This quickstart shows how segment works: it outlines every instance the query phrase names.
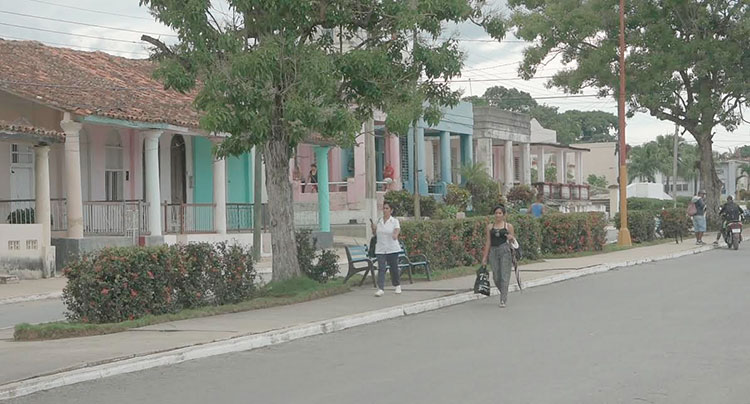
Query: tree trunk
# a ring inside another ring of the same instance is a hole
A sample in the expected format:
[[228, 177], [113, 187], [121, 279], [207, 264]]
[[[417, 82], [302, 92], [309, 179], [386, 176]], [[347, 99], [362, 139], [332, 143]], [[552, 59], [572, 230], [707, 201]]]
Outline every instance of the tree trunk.
[[704, 133], [693, 133], [699, 147], [700, 161], [699, 171], [702, 189], [706, 191], [706, 208], [707, 220], [712, 227], [718, 226], [719, 222], [718, 212], [720, 207], [721, 182], [715, 170], [712, 146], [711, 133], [711, 128], [706, 128]]
[[301, 273], [297, 256], [297, 247], [295, 238], [292, 187], [289, 177], [289, 146], [287, 142], [278, 140], [269, 140], [263, 152], [264, 159], [266, 163], [266, 178], [269, 201], [268, 205], [270, 217], [270, 224], [272, 240], [272, 277], [274, 281], [289, 279], [300, 275]]

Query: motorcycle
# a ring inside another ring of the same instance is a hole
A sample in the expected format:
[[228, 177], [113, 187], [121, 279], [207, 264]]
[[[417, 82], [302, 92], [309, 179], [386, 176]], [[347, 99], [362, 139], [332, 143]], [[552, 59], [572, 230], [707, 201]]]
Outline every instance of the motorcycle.
[[738, 250], [739, 245], [742, 240], [742, 221], [738, 220], [739, 221], [730, 221], [726, 226], [724, 233], [724, 240], [729, 248], [736, 250]]

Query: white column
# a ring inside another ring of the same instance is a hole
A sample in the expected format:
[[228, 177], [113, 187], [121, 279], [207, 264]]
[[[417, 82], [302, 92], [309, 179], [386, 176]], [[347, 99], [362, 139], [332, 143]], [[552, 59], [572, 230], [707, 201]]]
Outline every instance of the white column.
[[476, 158], [476, 163], [484, 163], [486, 171], [490, 176], [494, 178], [493, 173], [493, 158], [492, 143], [492, 139], [486, 138], [477, 139]]
[[565, 159], [565, 150], [557, 150], [557, 158], [556, 162], [557, 168], [557, 183], [566, 183], [566, 177], [567, 171]]
[[583, 166], [582, 153], [583, 152], [580, 151], [576, 152], [576, 172], [577, 184], [581, 185], [583, 184], [585, 180], [583, 177]]
[[42, 225], [42, 247], [47, 247], [51, 245], [51, 221], [49, 163], [49, 146], [45, 145], [38, 145], [35, 149], [35, 222]]
[[149, 205], [148, 210], [149, 226], [151, 236], [162, 236], [162, 220], [161, 213], [162, 211], [160, 201], [161, 197], [160, 188], [159, 155], [159, 138], [163, 132], [162, 130], [152, 130], [144, 132], [146, 174], [146, 199]]
[[531, 160], [530, 143], [523, 143], [521, 149], [522, 174], [522, 183], [525, 185], [531, 185]]
[[504, 147], [504, 160], [505, 166], [504, 179], [504, 187], [503, 194], [507, 195], [510, 190], [513, 186], [514, 178], [514, 164], [513, 142], [510, 140], [506, 140]]
[[214, 210], [214, 221], [215, 229], [218, 234], [226, 234], [227, 230], [226, 207], [226, 160], [215, 158], [213, 164], [213, 186]]
[[80, 155], [80, 132], [82, 124], [70, 120], [70, 116], [66, 112], [64, 120], [60, 124], [66, 136], [64, 148], [65, 152], [65, 170], [67, 199], [66, 203], [67, 207], [67, 215], [68, 237], [75, 239], [82, 239], [84, 234], [83, 215]]
[[536, 179], [540, 182], [545, 182], [546, 159], [545, 158], [544, 146], [540, 145], [539, 148], [539, 155], [538, 159], [539, 162], [537, 166], [538, 172], [538, 179]]

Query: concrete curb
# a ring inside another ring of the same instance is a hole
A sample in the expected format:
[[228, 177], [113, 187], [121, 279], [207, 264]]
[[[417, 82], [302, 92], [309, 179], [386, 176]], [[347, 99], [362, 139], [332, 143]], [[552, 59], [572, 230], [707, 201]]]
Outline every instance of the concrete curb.
[[33, 301], [45, 300], [52, 299], [58, 299], [62, 297], [62, 291], [58, 292], [54, 292], [42, 294], [38, 294], [22, 296], [15, 297], [5, 298], [0, 299], [0, 305], [12, 304], [17, 303]]
[[[255, 334], [241, 336], [231, 339], [196, 345], [97, 365], [19, 381], [0, 386], [0, 400], [5, 400], [55, 388], [148, 369], [156, 367], [177, 364], [187, 361], [236, 352], [246, 351], [292, 341], [303, 338], [331, 333], [354, 327], [375, 323], [381, 321], [425, 312], [484, 298], [470, 291], [453, 295], [357, 314]], [[714, 246], [705, 246], [700, 248], [662, 256], [599, 265], [523, 282], [524, 289], [541, 286], [624, 267], [665, 260], [696, 254], [711, 250]], [[518, 291], [517, 285], [511, 285], [510, 291]], [[493, 289], [492, 295], [496, 295], [497, 291]]]

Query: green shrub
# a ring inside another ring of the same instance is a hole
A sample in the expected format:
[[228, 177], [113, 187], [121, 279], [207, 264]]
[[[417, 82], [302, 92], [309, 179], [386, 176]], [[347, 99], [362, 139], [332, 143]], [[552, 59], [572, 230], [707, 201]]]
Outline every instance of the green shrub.
[[466, 189], [462, 188], [455, 184], [448, 184], [446, 194], [444, 200], [445, 204], [450, 205], [457, 207], [457, 211], [466, 211], [469, 202], [471, 197], [471, 193]]
[[[404, 221], [401, 226], [400, 237], [404, 242], [410, 254], [425, 253], [434, 268], [441, 269], [480, 263], [486, 239], [486, 227], [490, 222], [490, 216], [463, 219], [420, 221]], [[529, 215], [510, 215], [508, 220], [513, 226], [526, 259], [539, 259], [541, 253], [568, 253], [582, 251], [601, 250], [606, 241], [606, 222], [605, 215], [601, 213], [576, 213], [572, 214], [553, 214], [537, 219]]]
[[[640, 198], [632, 197], [628, 199], [628, 210], [650, 210], [655, 212], [660, 210], [673, 208], [674, 204], [673, 200], [662, 200], [651, 198]], [[691, 197], [677, 197], [677, 207], [687, 208], [687, 206], [690, 201]]]
[[312, 236], [309, 229], [299, 230], [295, 235], [297, 243], [297, 255], [300, 267], [303, 273], [309, 278], [321, 283], [324, 283], [333, 278], [339, 272], [338, 263], [338, 255], [332, 250], [323, 250], [318, 253], [316, 242]]
[[441, 220], [444, 219], [452, 219], [456, 218], [456, 214], [460, 211], [457, 206], [446, 204], [438, 204], [436, 211], [433, 217], [435, 219]]
[[[640, 243], [655, 240], [655, 219], [659, 214], [660, 210], [628, 210], [628, 229], [633, 243]], [[617, 229], [620, 230], [620, 216], [618, 211], [614, 218]]]
[[606, 222], [604, 213], [568, 213], [564, 214], [556, 213], [545, 214], [541, 219], [542, 247], [542, 253], [563, 254], [584, 251], [601, 250], [606, 241]]
[[[402, 216], [409, 217], [414, 216], [414, 195], [405, 190], [400, 190], [398, 191], [388, 191], [384, 196], [384, 201], [389, 203], [393, 210], [392, 214], [395, 216]], [[437, 203], [433, 197], [424, 195], [420, 195], [420, 215], [424, 217], [431, 217], [436, 214], [437, 207]]]
[[464, 166], [461, 171], [461, 175], [465, 182], [465, 189], [469, 191], [471, 195], [471, 201], [472, 211], [480, 215], [489, 215], [494, 207], [499, 204], [504, 204], [505, 202], [500, 192], [499, 184], [487, 173], [483, 163], [476, 163], [478, 164]]
[[688, 236], [691, 223], [690, 217], [686, 215], [685, 209], [681, 208], [674, 208], [672, 209], [665, 209], [660, 212], [660, 219], [662, 234], [664, 238], [672, 238], [678, 236]]
[[395, 216], [413, 216], [413, 204], [414, 198], [412, 194], [405, 190], [392, 190], [385, 193], [384, 198], [384, 202], [388, 202], [392, 209], [392, 214]]
[[506, 199], [513, 205], [517, 207], [528, 207], [533, 201], [536, 193], [534, 189], [527, 185], [516, 185], [507, 193]]
[[69, 319], [89, 323], [107, 323], [135, 319], [149, 314], [158, 315], [201, 306], [231, 303], [247, 299], [255, 293], [255, 275], [250, 251], [238, 246], [229, 246], [224, 243], [213, 245], [204, 242], [185, 245], [146, 247], [112, 247], [84, 255], [69, 263], [63, 272], [69, 278], [63, 293], [63, 299], [67, 307]]

